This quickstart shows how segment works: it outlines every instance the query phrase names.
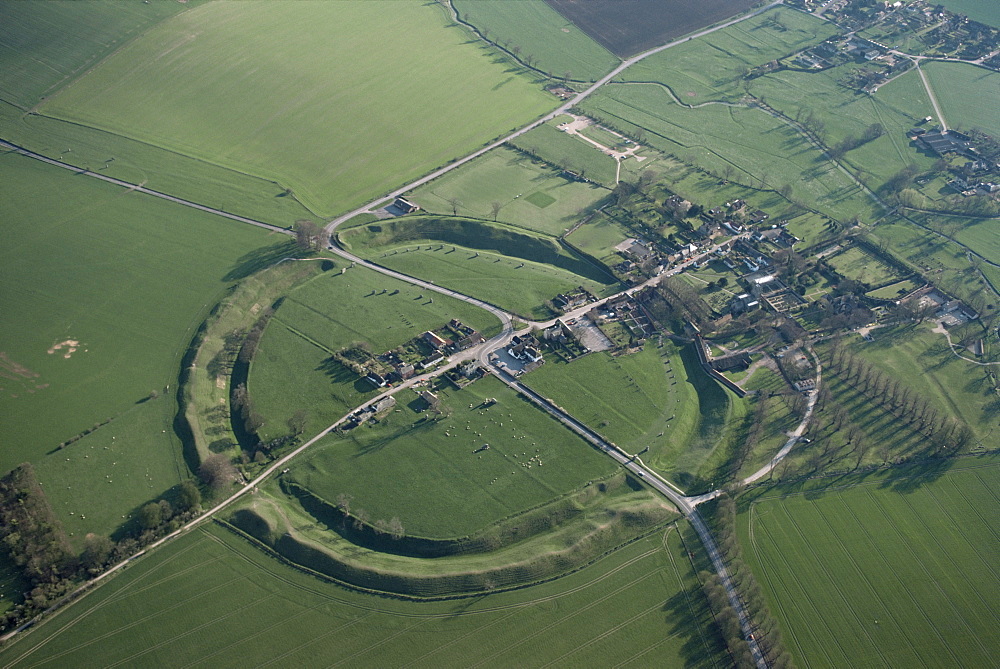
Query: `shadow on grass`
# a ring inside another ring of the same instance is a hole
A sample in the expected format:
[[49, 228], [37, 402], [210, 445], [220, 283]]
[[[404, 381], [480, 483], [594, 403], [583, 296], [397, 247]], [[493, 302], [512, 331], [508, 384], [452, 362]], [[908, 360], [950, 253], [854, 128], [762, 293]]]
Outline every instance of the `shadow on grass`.
[[[682, 590], [667, 599], [660, 610], [666, 614], [664, 621], [666, 626], [663, 637], [676, 637], [684, 639], [679, 651], [684, 667], [699, 667], [716, 666], [717, 655], [723, 652], [724, 644], [721, 634], [716, 624], [709, 614], [707, 601], [700, 587], [696, 585]], [[713, 654], [711, 645], [715, 646]]]
[[765, 496], [775, 496], [782, 497], [801, 494], [807, 499], [812, 501], [820, 499], [829, 493], [864, 484], [875, 485], [880, 489], [906, 494], [914, 492], [923, 486], [937, 481], [951, 469], [957, 461], [956, 457], [925, 458], [919, 461], [860, 471], [843, 472], [824, 476], [806, 477], [784, 482], [777, 482], [748, 491], [745, 500], [749, 502]]
[[275, 264], [285, 258], [302, 258], [302, 251], [294, 241], [289, 240], [253, 250], [241, 257], [223, 278], [226, 282], [240, 280]]

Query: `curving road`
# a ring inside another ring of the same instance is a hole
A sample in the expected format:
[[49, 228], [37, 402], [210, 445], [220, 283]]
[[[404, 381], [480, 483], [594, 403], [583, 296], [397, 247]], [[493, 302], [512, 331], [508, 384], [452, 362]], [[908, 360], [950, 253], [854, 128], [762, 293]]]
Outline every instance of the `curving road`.
[[564, 113], [591, 95], [627, 68], [644, 59], [692, 39], [701, 37], [744, 21], [783, 3], [783, 0], [771, 0], [773, 1], [753, 11], [712, 27], [673, 41], [637, 55], [624, 61], [613, 70], [585, 90], [554, 110], [514, 132], [476, 151], [359, 208], [335, 218], [324, 227], [326, 234], [331, 235], [337, 227], [346, 221], [362, 213], [367, 213], [383, 204], [447, 173], [560, 115]]
[[[554, 110], [511, 134], [359, 208], [335, 218], [324, 226], [324, 233], [332, 239], [329, 250], [344, 259], [407, 283], [475, 305], [497, 316], [502, 324], [501, 332], [490, 340], [450, 358], [447, 364], [430, 373], [414, 377], [372, 398], [273, 463], [252, 481], [195, 519], [91, 580], [49, 608], [46, 614], [74, 600], [124, 568], [133, 561], [211, 518], [242, 496], [256, 490], [258, 484], [281, 470], [293, 459], [347, 420], [352, 412], [366, 408], [383, 398], [430, 379], [464, 361], [477, 356], [485, 362], [491, 352], [508, 343], [513, 333], [513, 315], [488, 303], [381, 266], [363, 259], [342, 248], [332, 238], [338, 226], [357, 215], [367, 212], [466, 163], [564, 113], [595, 92], [627, 68], [644, 59], [694, 38], [701, 37], [741, 22], [780, 4], [783, 0], [774, 0], [752, 12], [660, 46], [628, 59], [588, 88]], [[672, 502], [692, 523], [721, 579], [758, 667], [766, 669], [767, 664], [752, 634], [752, 626], [712, 536], [695, 509], [699, 499], [684, 496], [636, 457], [628, 454], [606, 441], [577, 420], [495, 367], [494, 372], [502, 380], [607, 454]], [[293, 231], [190, 201], [74, 166], [25, 149], [0, 139], [0, 147], [55, 166], [162, 199], [282, 234], [293, 235]], [[622, 294], [629, 294], [660, 281], [663, 276], [657, 276], [642, 284], [590, 304], [563, 316], [570, 319]], [[0, 638], [1, 644], [35, 623], [30, 621]], [[663, 275], [668, 276], [680, 272], [697, 258], [692, 258]], [[539, 327], [553, 322], [530, 323]], [[697, 257], [710, 254], [714, 248]]]

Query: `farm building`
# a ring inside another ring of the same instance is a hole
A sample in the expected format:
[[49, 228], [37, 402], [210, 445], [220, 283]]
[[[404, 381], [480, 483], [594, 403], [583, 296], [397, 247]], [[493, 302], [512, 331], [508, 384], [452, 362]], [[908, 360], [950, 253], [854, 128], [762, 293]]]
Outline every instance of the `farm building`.
[[923, 146], [939, 155], [943, 155], [947, 153], [964, 153], [972, 147], [968, 137], [960, 133], [953, 131], [934, 131], [925, 133], [917, 137], [916, 141]]
[[439, 350], [447, 346], [451, 343], [432, 331], [426, 331], [420, 337], [429, 345], [436, 350]]
[[420, 390], [418, 393], [420, 399], [424, 401], [427, 409], [437, 409], [440, 405], [440, 398], [433, 392], [426, 390]]
[[419, 206], [401, 197], [399, 197], [394, 201], [393, 206], [398, 209], [407, 214], [416, 212], [421, 209]]

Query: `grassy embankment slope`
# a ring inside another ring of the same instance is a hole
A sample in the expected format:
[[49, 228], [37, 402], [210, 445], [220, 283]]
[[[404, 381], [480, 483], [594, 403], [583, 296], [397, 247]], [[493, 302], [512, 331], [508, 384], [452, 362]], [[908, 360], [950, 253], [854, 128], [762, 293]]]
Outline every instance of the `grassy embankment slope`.
[[339, 237], [349, 250], [387, 267], [478, 298], [527, 317], [542, 319], [551, 315], [543, 303], [559, 293], [582, 285], [595, 294], [605, 294], [617, 285], [612, 276], [599, 263], [571, 252], [549, 237], [533, 234], [504, 225], [461, 218], [418, 216], [371, 224], [342, 232]]
[[[0, 439], [7, 445], [0, 456], [0, 470], [5, 471], [24, 461], [33, 462], [56, 512], [77, 539], [86, 531], [110, 532], [136, 507], [156, 497], [188, 475], [171, 423], [176, 409], [173, 395], [181, 358], [195, 330], [211, 306], [233, 282], [255, 270], [276, 237], [260, 230], [84, 177], [13, 154], [0, 155], [0, 178], [7, 194], [0, 203], [0, 281], [6, 287], [0, 299], [0, 331], [4, 332]], [[109, 422], [60, 451], [56, 447], [110, 418]], [[159, 396], [144, 402], [155, 389]]]
[[[368, 665], [469, 666], [478, 663], [515, 665], [551, 663], [576, 667], [597, 656], [610, 661], [643, 665], [652, 661], [696, 667], [720, 666], [726, 661], [695, 575], [705, 565], [699, 551], [694, 567], [686, 550], [698, 550], [697, 542], [682, 545], [677, 531], [651, 536], [607, 556], [583, 570], [549, 584], [480, 598], [430, 603], [396, 600], [344, 590], [281, 563], [215, 524], [182, 537], [137, 564], [47, 624], [0, 652], [0, 663], [14, 667], [72, 659], [75, 663], [105, 666], [124, 661], [155, 665], [204, 664], [233, 667], [272, 662], [293, 665], [343, 662]], [[135, 621], [145, 621], [140, 634]]]
[[[42, 112], [130, 137], [288, 186], [309, 209], [326, 216], [346, 210], [473, 149], [484, 142], [543, 113], [556, 103], [522, 72], [504, 70], [510, 64], [490, 48], [469, 40], [467, 30], [449, 23], [445, 10], [437, 5], [398, 4], [389, 13], [376, 3], [259, 3], [247, 12], [247, 4], [208, 3], [163, 22], [45, 102]], [[370, 49], [373, 34], [378, 36], [379, 48]]]
[[1000, 511], [995, 489], [1000, 479], [1000, 462], [994, 456], [947, 465], [891, 470], [877, 474], [806, 483], [799, 487], [778, 487], [751, 494], [738, 522], [745, 555], [763, 588], [798, 667], [869, 665], [908, 667], [940, 663], [956, 666], [990, 666], [996, 663], [997, 639], [993, 631], [1000, 612], [1000, 584], [996, 556], [1000, 543], [993, 520]]
[[628, 452], [636, 453], [648, 447], [650, 451], [642, 456], [645, 462], [690, 492], [701, 492], [726, 456], [726, 439], [732, 428], [732, 421], [743, 415], [743, 405], [707, 376], [699, 367], [693, 349], [680, 349], [668, 342], [661, 348], [648, 342], [641, 353], [618, 357], [603, 353], [592, 354], [568, 364], [552, 361], [525, 378], [525, 383]]

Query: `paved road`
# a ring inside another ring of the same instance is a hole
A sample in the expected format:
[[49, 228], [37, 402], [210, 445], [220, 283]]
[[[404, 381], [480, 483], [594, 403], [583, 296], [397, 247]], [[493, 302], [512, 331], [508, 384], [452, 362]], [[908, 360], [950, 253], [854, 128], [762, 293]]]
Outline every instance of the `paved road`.
[[744, 485], [751, 484], [770, 474], [777, 465], [782, 461], [804, 434], [812, 417], [818, 399], [822, 378], [822, 366], [814, 351], [810, 348], [806, 349], [813, 359], [816, 368], [815, 383], [815, 389], [810, 396], [802, 419], [794, 431], [790, 433], [787, 441], [775, 456], [764, 466], [743, 480]]
[[659, 493], [669, 499], [694, 527], [708, 554], [726, 592], [731, 606], [737, 614], [742, 632], [750, 648], [756, 664], [761, 669], [767, 669], [767, 663], [753, 635], [752, 622], [729, 574], [714, 538], [697, 511], [696, 506], [702, 499], [683, 495], [657, 473], [645, 465], [638, 457], [627, 453], [602, 437], [549, 400], [529, 388], [502, 369], [492, 367], [496, 376], [514, 390], [531, 401], [620, 464]]
[[556, 109], [512, 133], [458, 160], [365, 205], [331, 220], [324, 228], [326, 234], [331, 235], [338, 226], [357, 215], [368, 212], [418, 187], [451, 171], [556, 117], [564, 113], [591, 95], [627, 68], [646, 58], [695, 38], [701, 37], [743, 21], [766, 11], [775, 6], [782, 4], [783, 0], [774, 0], [752, 12], [647, 51], [624, 61], [612, 71]]
[[919, 59], [913, 59], [913, 61], [937, 116], [941, 127], [942, 132], [947, 132], [948, 128], [945, 119], [933, 90], [924, 72], [920, 66]]
[[[626, 468], [669, 499], [691, 520], [719, 574], [759, 667], [767, 668], [760, 650], [750, 635], [751, 627], [713, 538], [690, 501], [637, 459], [609, 444], [578, 421], [541, 398], [501, 370], [497, 370], [499, 376], [526, 396], [537, 402], [573, 430], [602, 449]], [[694, 38], [701, 37], [748, 19], [782, 3], [782, 0], [774, 0], [754, 11], [627, 59], [608, 74], [555, 110], [505, 137], [409, 184], [327, 223], [323, 230], [330, 236], [340, 224], [359, 214], [367, 212], [488, 152], [565, 112], [596, 91], [630, 66], [646, 58]], [[501, 319], [502, 331], [488, 342], [452, 357], [447, 365], [430, 374], [415, 377], [371, 399], [355, 410], [364, 409], [382, 398], [419, 383], [477, 355], [485, 355], [508, 342], [512, 334], [512, 315], [485, 302], [375, 264], [360, 258], [340, 247], [331, 240], [330, 250], [344, 259], [425, 289], [459, 299], [487, 310]], [[315, 436], [276, 461], [251, 482], [195, 519], [88, 582], [48, 610], [53, 610], [99, 584], [145, 554], [211, 518], [240, 497], [256, 490], [257, 485], [281, 470], [293, 459], [348, 419], [349, 413]], [[295, 234], [290, 230], [200, 204], [67, 164], [27, 150], [0, 139], [0, 147], [52, 165], [159, 198], [283, 234]], [[655, 277], [624, 292], [629, 294], [660, 281], [664, 277]], [[30, 622], [0, 638], [4, 642], [34, 623]], [[665, 275], [677, 274], [695, 259], [690, 259]], [[579, 309], [580, 315], [615, 296]]]

